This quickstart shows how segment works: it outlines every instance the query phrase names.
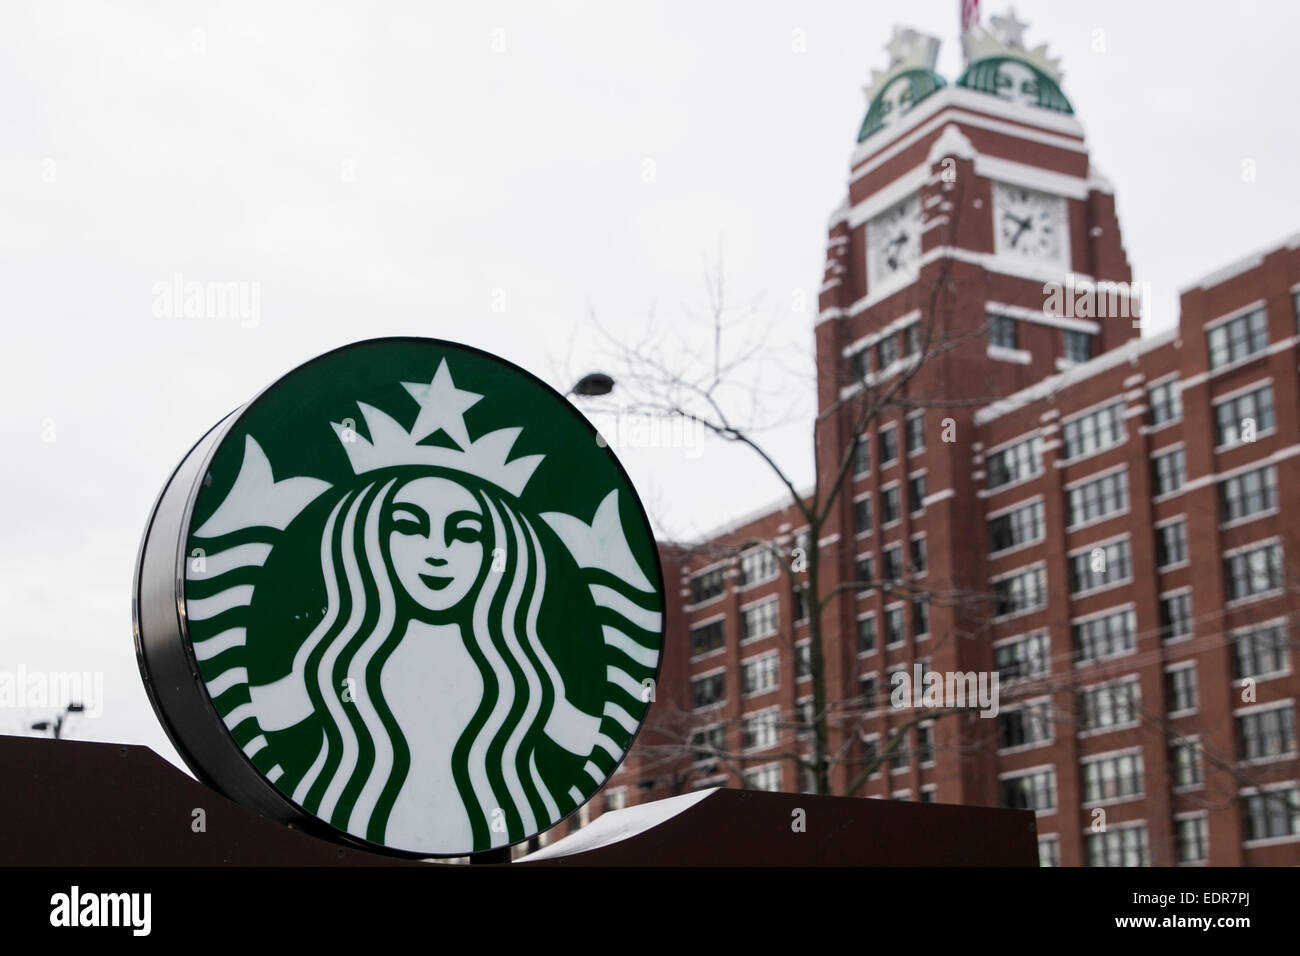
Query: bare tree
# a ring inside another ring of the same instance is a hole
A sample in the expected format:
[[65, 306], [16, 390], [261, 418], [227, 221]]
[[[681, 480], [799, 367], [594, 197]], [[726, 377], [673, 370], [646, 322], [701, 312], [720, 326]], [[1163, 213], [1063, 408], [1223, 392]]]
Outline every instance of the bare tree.
[[[627, 413], [690, 421], [720, 441], [745, 449], [778, 482], [798, 523], [795, 540], [760, 537], [673, 543], [682, 560], [727, 561], [758, 549], [769, 549], [791, 596], [804, 610], [804, 617], [779, 635], [793, 658], [797, 634], [806, 633], [812, 701], [808, 709], [783, 712], [775, 728], [786, 745], [753, 753], [738, 745], [740, 719], [722, 723], [668, 700], [659, 700], [636, 747], [644, 772], [666, 774], [676, 791], [686, 789], [702, 774], [725, 768], [744, 787], [750, 763], [794, 762], [805, 790], [823, 794], [855, 795], [892, 758], [906, 751], [909, 732], [919, 723], [973, 717], [968, 708], [900, 708], [879, 746], [866, 748], [862, 732], [888, 702], [889, 688], [855, 695], [827, 684], [827, 613], [842, 592], [878, 591], [907, 601], [954, 609], [952, 629], [931, 635], [934, 650], [947, 641], [991, 640], [994, 596], [986, 590], [904, 574], [866, 574], [855, 562], [850, 575], [827, 573], [834, 562], [849, 563], [839, 545], [824, 542], [843, 526], [858, 451], [881, 420], [919, 409], [978, 408], [999, 396], [959, 394], [935, 387], [926, 370], [988, 330], [953, 320], [960, 289], [950, 258], [939, 258], [918, 289], [920, 315], [907, 347], [889, 367], [868, 373], [866, 366], [837, 361], [834, 367], [804, 371], [811, 392], [818, 373], [836, 375], [839, 396], [815, 416], [810, 429], [813, 477], [805, 486], [769, 446], [766, 435], [795, 414], [782, 403], [781, 390], [765, 384], [764, 368], [787, 363], [791, 349], [773, 346], [774, 322], [764, 322], [755, 301], [730, 302], [720, 257], [706, 273], [704, 309], [686, 312], [697, 332], [694, 341], [676, 338], [671, 327], [651, 322], [637, 341], [621, 341], [592, 316], [598, 334], [610, 352]], [[1060, 662], [1005, 689], [1008, 707], [1031, 697], [1049, 700], [1040, 719], [1076, 728], [1080, 683], [1104, 680], [1110, 666], [1103, 662], [1076, 669], [1076, 649], [1069, 648]], [[1222, 775], [1234, 801], [1238, 789], [1260, 785], [1239, 763], [1200, 740], [1196, 747], [1206, 769]], [[1184, 739], [1160, 707], [1144, 707], [1136, 716], [1143, 731], [1157, 735], [1165, 748]], [[995, 734], [955, 734], [966, 759], [999, 748]], [[1224, 643], [1231, 640], [1218, 611], [1204, 617], [1196, 640]], [[959, 184], [944, 195], [948, 236], [955, 235], [963, 202]], [[847, 432], [828, 442], [824, 432], [836, 418], [849, 421]], [[1136, 663], [1130, 656], [1121, 665], [1129, 673]]]
[[[593, 323], [610, 354], [628, 413], [690, 421], [718, 440], [747, 449], [783, 489], [801, 526], [794, 548], [772, 540], [743, 540], [722, 549], [709, 542], [675, 545], [685, 557], [706, 554], [719, 560], [756, 548], [770, 548], [793, 598], [805, 609], [812, 698], [811, 713], [783, 715], [782, 728], [793, 730], [798, 747], [783, 752], [764, 751], [762, 760], [793, 759], [814, 793], [831, 793], [833, 766], [851, 767], [844, 793], [854, 794], [877, 768], [903, 747], [906, 733], [916, 722], [942, 717], [947, 711], [916, 714], [893, 729], [877, 752], [864, 752], [858, 731], [880, 702], [841, 694], [826, 686], [826, 611], [844, 591], [877, 591], [934, 606], [965, 606], [987, 601], [989, 596], [952, 587], [924, 586], [910, 574], [867, 575], [856, 564], [850, 579], [827, 573], [827, 562], [844, 560], [835, 547], [819, 545], [830, 531], [840, 528], [858, 451], [882, 416], [924, 408], [979, 407], [990, 399], [983, 396], [953, 397], [921, 382], [924, 370], [986, 329], [962, 328], [951, 319], [957, 290], [951, 260], [945, 257], [920, 292], [919, 318], [892, 364], [873, 373], [864, 366], [838, 363], [844, 394], [816, 416], [811, 429], [813, 476], [810, 488], [801, 488], [793, 472], [764, 442], [764, 434], [783, 420], [770, 409], [780, 396], [763, 384], [762, 364], [783, 362], [790, 351], [771, 347], [772, 324], [760, 321], [755, 303], [730, 304], [720, 258], [706, 274], [704, 310], [687, 312], [699, 332], [694, 343], [674, 338], [670, 330], [651, 322], [638, 340], [629, 343], [608, 332], [594, 315]], [[643, 760], [669, 767], [688, 754], [704, 756], [732, 770], [742, 782], [745, 757], [701, 736], [689, 712], [672, 712], [661, 703], [652, 714], [652, 738], [637, 745]], [[826, 426], [836, 419], [849, 422], [849, 439], [836, 456], [822, 452]], [[945, 182], [943, 200], [949, 234], [954, 234], [962, 205], [960, 185]], [[793, 654], [794, 633], [783, 635]]]

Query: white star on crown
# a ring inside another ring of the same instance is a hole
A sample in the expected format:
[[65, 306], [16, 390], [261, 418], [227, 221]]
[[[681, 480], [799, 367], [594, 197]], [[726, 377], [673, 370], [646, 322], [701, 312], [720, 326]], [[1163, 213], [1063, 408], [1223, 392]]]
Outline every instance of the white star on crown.
[[1005, 16], [990, 16], [991, 31], [978, 24], [974, 25], [963, 38], [963, 45], [968, 62], [972, 63], [985, 58], [997, 56], [1011, 56], [1028, 62], [1059, 83], [1064, 76], [1060, 68], [1060, 58], [1049, 57], [1046, 43], [1030, 49], [1024, 43], [1024, 33], [1029, 24], [1018, 19], [1012, 7]]
[[869, 104], [896, 77], [907, 70], [918, 69], [935, 70], [940, 42], [937, 38], [923, 34], [914, 29], [894, 25], [891, 40], [885, 47], [889, 57], [888, 68], [883, 71], [873, 69], [870, 83], [863, 89]]
[[[407, 465], [428, 465], [461, 471], [486, 480], [516, 496], [520, 494], [545, 455], [530, 455], [507, 461], [511, 449], [523, 429], [518, 427], [495, 430], [471, 442], [464, 420], [464, 413], [483, 397], [455, 386], [447, 362], [443, 359], [430, 383], [401, 383], [421, 408], [410, 432], [386, 413], [368, 404], [357, 402], [370, 435], [369, 442], [345, 423], [331, 423], [345, 450], [355, 473], [359, 474], [387, 467]], [[419, 444], [422, 440], [440, 431], [456, 443], [456, 448]]]

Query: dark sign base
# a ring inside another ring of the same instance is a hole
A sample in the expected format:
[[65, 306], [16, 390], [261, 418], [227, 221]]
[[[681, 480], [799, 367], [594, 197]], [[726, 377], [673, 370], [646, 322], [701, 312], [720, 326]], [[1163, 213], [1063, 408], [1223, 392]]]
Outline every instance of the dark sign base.
[[[6, 778], [0, 793], [0, 866], [418, 866], [439, 865], [392, 858], [331, 843], [254, 814], [192, 779], [143, 746], [0, 736], [0, 763]], [[627, 826], [602, 828], [580, 842], [581, 852], [554, 855], [512, 866], [707, 866], [712, 865], [1037, 866], [1035, 815], [1027, 811], [759, 792], [717, 789], [666, 819], [635, 807]]]

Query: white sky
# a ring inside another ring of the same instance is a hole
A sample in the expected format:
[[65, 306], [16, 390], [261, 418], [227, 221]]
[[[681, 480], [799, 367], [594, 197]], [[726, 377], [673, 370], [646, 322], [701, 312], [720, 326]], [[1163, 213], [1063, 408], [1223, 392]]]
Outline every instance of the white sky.
[[[70, 736], [147, 743], [172, 757], [140, 685], [131, 638], [130, 587], [138, 539], [161, 481], [199, 434], [282, 372], [331, 347], [380, 334], [429, 334], [491, 349], [563, 387], [598, 360], [583, 326], [588, 307], [629, 337], [653, 313], [667, 329], [683, 322], [681, 306], [699, 303], [702, 260], [722, 243], [733, 294], [764, 297], [763, 316], [778, 323], [783, 339], [806, 347], [813, 314], [791, 310], [798, 292], [814, 302], [822, 271], [827, 214], [841, 200], [870, 68], [883, 66], [891, 24], [901, 20], [944, 39], [939, 69], [951, 82], [958, 75], [957, 0], [886, 2], [549, 3], [389, 4], [370, 12], [361, 4], [39, 3], [0, 9], [0, 285], [5, 290], [0, 368], [3, 495], [0, 499], [0, 669], [101, 672], [106, 696], [103, 717], [74, 721]], [[1024, 0], [1028, 42], [1050, 44], [1099, 166], [1114, 184], [1134, 277], [1154, 284], [1156, 328], [1173, 323], [1177, 289], [1201, 274], [1296, 231], [1300, 197], [1293, 52], [1300, 8], [1284, 2], [1166, 3], [1101, 0], [1086, 4]], [[621, 454], [642, 494], [675, 532], [701, 529], [773, 500], [779, 489], [737, 452], [631, 448]], [[156, 319], [152, 288], [179, 273], [192, 280], [258, 282], [262, 313], [255, 329], [227, 319]], [[806, 426], [775, 432], [771, 443], [801, 478], [808, 472]], [[0, 709], [0, 732], [15, 732], [47, 711]], [[792, 54], [792, 30], [805, 30], [807, 53]], [[1242, 183], [1245, 158], [1256, 161], [1257, 181]], [[1104, 30], [1105, 53], [1091, 52], [1095, 30]], [[504, 291], [505, 311], [493, 311], [495, 289]]]

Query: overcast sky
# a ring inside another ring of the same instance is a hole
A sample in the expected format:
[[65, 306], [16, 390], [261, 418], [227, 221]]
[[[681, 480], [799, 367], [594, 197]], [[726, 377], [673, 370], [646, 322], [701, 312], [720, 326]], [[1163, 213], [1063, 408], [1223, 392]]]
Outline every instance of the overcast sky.
[[[130, 588], [138, 540], [159, 485], [199, 434], [278, 375], [324, 350], [385, 333], [441, 336], [492, 350], [566, 389], [573, 376], [599, 364], [586, 314], [631, 337], [649, 317], [671, 329], [699, 301], [703, 258], [722, 245], [733, 295], [764, 298], [760, 314], [794, 350], [807, 349], [813, 313], [794, 308], [800, 293], [814, 303], [822, 271], [827, 216], [844, 194], [848, 158], [865, 106], [861, 91], [899, 19], [942, 38], [941, 73], [958, 76], [957, 2], [599, 3], [332, 4], [38, 3], [0, 10], [0, 275], [4, 292], [0, 419], [3, 453], [0, 668], [102, 673], [104, 715], [72, 723], [69, 736], [146, 743], [173, 759], [140, 685], [131, 637]], [[1018, 3], [1030, 44], [1050, 43], [1100, 169], [1112, 180], [1134, 276], [1155, 288], [1154, 329], [1173, 323], [1177, 289], [1195, 277], [1300, 229], [1294, 47], [1300, 16], [1288, 2], [1166, 3], [1101, 0], [1086, 4]], [[676, 533], [698, 530], [772, 500], [780, 490], [745, 458], [715, 449], [623, 449], [636, 486]], [[257, 322], [156, 317], [154, 289], [179, 274], [190, 280], [257, 284]], [[807, 476], [805, 425], [776, 432], [770, 440], [799, 477]], [[44, 709], [0, 709], [0, 732], [16, 732]], [[1258, 177], [1242, 182], [1247, 158]]]

